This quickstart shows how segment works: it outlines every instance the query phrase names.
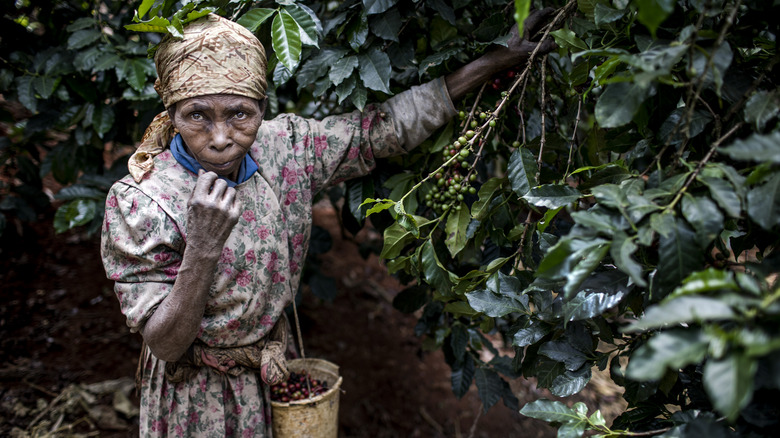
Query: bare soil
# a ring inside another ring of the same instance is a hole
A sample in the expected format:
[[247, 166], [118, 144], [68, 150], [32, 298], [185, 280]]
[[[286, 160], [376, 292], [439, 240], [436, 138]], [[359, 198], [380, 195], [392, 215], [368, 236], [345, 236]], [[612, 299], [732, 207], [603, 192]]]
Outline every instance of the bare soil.
[[[112, 283], [105, 278], [99, 255], [99, 238], [72, 232], [55, 235], [50, 222], [44, 221], [32, 225], [16, 226], [10, 223], [0, 242], [0, 436], [21, 436], [20, 431], [32, 432], [31, 423], [40, 425], [49, 417], [48, 430], [57, 428], [65, 431], [59, 437], [77, 432], [91, 436], [137, 436], [137, 416], [119, 413], [112, 424], [94, 422], [95, 406], [102, 404], [103, 412], [117, 403], [108, 396], [92, 401], [92, 415], [71, 406], [65, 410], [64, 395], [70, 387], [133, 377], [141, 344], [140, 336], [129, 332], [112, 291]], [[450, 390], [450, 371], [440, 352], [423, 352], [421, 339], [414, 335], [415, 315], [404, 315], [392, 307], [391, 300], [402, 288], [374, 255], [365, 260], [359, 254], [356, 242], [379, 237], [369, 229], [342, 240], [334, 210], [326, 207], [315, 208], [315, 223], [331, 231], [335, 241], [332, 250], [322, 256], [323, 271], [336, 278], [340, 293], [333, 302], [323, 302], [307, 292], [299, 310], [306, 356], [326, 359], [339, 365], [344, 379], [339, 418], [340, 437], [555, 437], [555, 430], [545, 423], [521, 416], [500, 403], [483, 415], [475, 387], [459, 401]], [[590, 387], [575, 397], [611, 417], [621, 409], [617, 392], [597, 378]], [[528, 380], [518, 379], [511, 384], [521, 403], [550, 395]], [[130, 401], [137, 405], [138, 401], [131, 392]]]

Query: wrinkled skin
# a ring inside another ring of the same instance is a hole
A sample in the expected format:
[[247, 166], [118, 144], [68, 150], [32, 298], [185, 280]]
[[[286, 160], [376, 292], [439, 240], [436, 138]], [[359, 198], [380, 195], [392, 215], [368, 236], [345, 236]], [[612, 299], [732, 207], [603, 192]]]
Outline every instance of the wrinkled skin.
[[[166, 361], [176, 361], [184, 354], [197, 336], [218, 260], [225, 242], [239, 217], [240, 207], [235, 200], [235, 191], [217, 176], [223, 176], [235, 181], [241, 161], [255, 140], [265, 112], [265, 102], [234, 95], [211, 95], [186, 99], [168, 109], [174, 125], [180, 132], [188, 151], [208, 172], [200, 171], [197, 182], [188, 204], [187, 244], [173, 289], [142, 328], [143, 337], [155, 356]], [[498, 72], [525, 62], [538, 44], [528, 40], [528, 35], [534, 35], [552, 12], [551, 8], [532, 12], [525, 23], [525, 37], [520, 39], [515, 26], [507, 47], [500, 47], [489, 52], [446, 77], [445, 81], [452, 100], [456, 101]], [[207, 365], [224, 372], [229, 366], [220, 365], [216, 359], [206, 354], [202, 359]], [[543, 55], [556, 47], [551, 40], [544, 43], [539, 50]]]

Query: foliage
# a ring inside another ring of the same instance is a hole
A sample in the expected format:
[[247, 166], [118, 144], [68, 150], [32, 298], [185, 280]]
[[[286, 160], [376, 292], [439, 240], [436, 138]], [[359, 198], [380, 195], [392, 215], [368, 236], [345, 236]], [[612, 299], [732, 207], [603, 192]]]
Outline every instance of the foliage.
[[[441, 349], [452, 370], [452, 389], [459, 398], [475, 383], [486, 411], [499, 402], [520, 410], [506, 379], [531, 376], [558, 398], [582, 391], [596, 366], [624, 388], [629, 408], [608, 427], [598, 412], [541, 399], [522, 407], [523, 414], [559, 425], [559, 436], [655, 434], [682, 436], [768, 435], [778, 422], [780, 290], [777, 283], [780, 204], [780, 93], [777, 88], [776, 3], [749, 0], [574, 0], [549, 4], [559, 7], [549, 27], [534, 39], [554, 38], [560, 48], [546, 56], [535, 55], [527, 67], [504, 73], [463, 101], [461, 116], [407, 156], [384, 161], [370, 177], [349, 182], [343, 190], [342, 222], [349, 231], [359, 231], [367, 214], [385, 236], [381, 253], [391, 271], [410, 286], [395, 298], [396, 308], [420, 316], [415, 330], [429, 350]], [[1, 152], [16, 163], [18, 183], [0, 205], [7, 210], [32, 198], [23, 193], [40, 189], [40, 176], [51, 173], [64, 184], [79, 181], [58, 195], [69, 202], [58, 213], [63, 229], [100, 216], [99, 191], [114, 176], [94, 159], [105, 143], [130, 144], [157, 108], [150, 87], [152, 73], [145, 49], [159, 40], [155, 33], [128, 33], [123, 25], [150, 23], [173, 35], [189, 14], [212, 8], [252, 29], [276, 53], [269, 61], [271, 112], [294, 111], [313, 117], [358, 107], [453, 70], [506, 38], [507, 30], [523, 17], [531, 1], [355, 0], [319, 3], [222, 1], [181, 3], [143, 1], [137, 12], [109, 1], [94, 9], [60, 1], [58, 15], [24, 5], [17, 9], [16, 22], [45, 28], [28, 50], [3, 53], [2, 93], [27, 107], [28, 116], [14, 120]]]

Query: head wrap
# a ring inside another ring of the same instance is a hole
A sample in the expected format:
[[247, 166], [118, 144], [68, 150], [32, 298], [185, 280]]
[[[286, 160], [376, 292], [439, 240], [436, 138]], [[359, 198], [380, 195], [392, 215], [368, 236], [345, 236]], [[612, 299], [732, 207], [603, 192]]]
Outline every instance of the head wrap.
[[[265, 51], [261, 43], [249, 30], [238, 24], [217, 15], [210, 14], [187, 25], [183, 31], [183, 38], [177, 40], [168, 34], [160, 44], [154, 57], [158, 76], [154, 86], [167, 109], [181, 100], [193, 97], [220, 94], [239, 95], [259, 100], [264, 98], [267, 84]], [[175, 133], [167, 113], [163, 112], [156, 116], [146, 131], [138, 150], [130, 157], [129, 170], [135, 181], [139, 182], [153, 168], [153, 157], [165, 150]]]

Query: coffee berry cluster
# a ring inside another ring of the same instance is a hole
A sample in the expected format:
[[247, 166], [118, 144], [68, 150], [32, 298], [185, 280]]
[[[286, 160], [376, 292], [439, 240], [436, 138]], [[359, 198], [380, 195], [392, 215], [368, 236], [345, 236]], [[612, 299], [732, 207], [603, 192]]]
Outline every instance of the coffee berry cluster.
[[[328, 389], [328, 385], [326, 381], [311, 378], [304, 369], [301, 373], [291, 372], [287, 380], [271, 386], [271, 401], [286, 402], [305, 399], [310, 396], [315, 396], [325, 393]], [[307, 385], [307, 379], [309, 382]]]

